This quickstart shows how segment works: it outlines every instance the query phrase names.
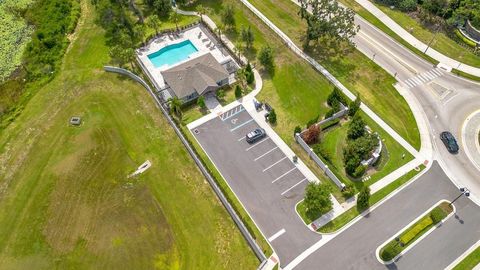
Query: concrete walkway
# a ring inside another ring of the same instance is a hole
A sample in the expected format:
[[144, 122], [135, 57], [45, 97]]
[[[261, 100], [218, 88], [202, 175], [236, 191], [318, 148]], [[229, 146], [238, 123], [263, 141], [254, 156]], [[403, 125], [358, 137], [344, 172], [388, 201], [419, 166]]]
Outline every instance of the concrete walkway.
[[[327, 70], [322, 66], [315, 60], [306, 54], [299, 48], [295, 44], [292, 40], [275, 25], [264, 15], [250, 3], [246, 0], [239, 0], [247, 7], [258, 17], [282, 39], [289, 48], [299, 56], [304, 59], [308, 62], [316, 69], [321, 73], [333, 84], [343, 92], [349, 99], [353, 100], [357, 97], [353, 93], [342, 84]], [[361, 105], [361, 109], [380, 126], [395, 140], [410, 153], [415, 157], [419, 154], [417, 150], [412, 146], [376, 114], [366, 105], [363, 102]]]
[[471, 66], [460, 62], [442, 54], [431, 47], [427, 49], [427, 45], [419, 40], [399, 25], [384, 13], [377, 7], [373, 3], [368, 0], [356, 0], [356, 2], [366, 9], [381, 21], [388, 27], [398, 35], [410, 44], [419, 50], [423, 52], [427, 50], [426, 54], [431, 57], [440, 62], [450, 67], [455, 68], [461, 71], [475, 76], [480, 77], [480, 68]]

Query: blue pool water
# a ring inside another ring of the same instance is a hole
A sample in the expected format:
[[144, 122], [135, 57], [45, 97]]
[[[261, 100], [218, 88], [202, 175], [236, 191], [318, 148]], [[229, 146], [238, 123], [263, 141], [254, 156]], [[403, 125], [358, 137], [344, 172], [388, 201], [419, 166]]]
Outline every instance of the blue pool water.
[[166, 65], [171, 66], [182, 61], [183, 61], [189, 57], [189, 55], [198, 51], [196, 47], [192, 43], [190, 40], [185, 40], [185, 41], [167, 46], [163, 48], [158, 51], [148, 55], [149, 60], [151, 61], [156, 68]]

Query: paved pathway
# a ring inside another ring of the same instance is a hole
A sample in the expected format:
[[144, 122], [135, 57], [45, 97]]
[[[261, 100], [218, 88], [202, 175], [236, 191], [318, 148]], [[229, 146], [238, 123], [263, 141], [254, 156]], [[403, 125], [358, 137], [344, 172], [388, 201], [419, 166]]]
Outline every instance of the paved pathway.
[[[328, 80], [342, 91], [346, 96], [352, 100], [355, 100], [355, 95], [335, 78], [331, 73], [322, 66], [315, 60], [309, 56], [296, 46], [294, 42], [265, 16], [249, 2], [246, 0], [239, 0], [247, 7], [281, 38], [289, 48], [293, 51], [299, 56], [304, 59], [308, 62], [316, 69], [325, 76]], [[371, 118], [379, 125], [403, 147], [410, 153], [414, 156], [416, 156], [420, 153], [404, 139], [375, 113], [367, 106], [363, 102], [361, 105], [361, 109]]]
[[[427, 49], [427, 45], [416, 38], [390, 18], [371, 2], [368, 0], [356, 0], [356, 2], [362, 6], [371, 13], [375, 16], [394, 32], [401, 37], [410, 44], [419, 50], [423, 52]], [[432, 48], [429, 48], [426, 53], [429, 56], [435, 59], [440, 62], [469, 74], [480, 77], [480, 68], [471, 66], [460, 62], [444, 55]]]

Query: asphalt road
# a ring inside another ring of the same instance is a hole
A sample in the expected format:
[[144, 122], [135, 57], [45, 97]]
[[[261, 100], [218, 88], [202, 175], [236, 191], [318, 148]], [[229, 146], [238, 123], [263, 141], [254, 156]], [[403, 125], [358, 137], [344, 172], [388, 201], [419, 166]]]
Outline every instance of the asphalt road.
[[[362, 29], [355, 39], [358, 49], [368, 56], [388, 72], [397, 78], [401, 86], [407, 88], [415, 97], [421, 105], [425, 113], [434, 146], [434, 158], [438, 160], [450, 179], [459, 185], [466, 186], [472, 191], [473, 196], [480, 202], [480, 172], [465, 153], [465, 146], [470, 144], [465, 144], [462, 140], [462, 129], [464, 122], [469, 115], [480, 108], [480, 84], [466, 80], [450, 73], [439, 70], [442, 74], [438, 76], [439, 71], [430, 63], [417, 56], [382, 32], [373, 27], [357, 17], [356, 21]], [[439, 138], [439, 134], [443, 131], [450, 131], [456, 137], [460, 147], [458, 155], [453, 155], [448, 152]], [[478, 149], [471, 149], [472, 152]]]
[[376, 260], [375, 251], [379, 246], [420, 215], [442, 199], [452, 200], [460, 193], [443, 172], [438, 163], [434, 163], [428, 172], [370, 213], [368, 217], [362, 219], [349, 228], [312, 254], [299, 264], [295, 269], [426, 269], [443, 269], [464, 252], [480, 238], [480, 208], [469, 200], [463, 197], [455, 203], [458, 219], [452, 216], [441, 226], [421, 241], [394, 264], [386, 266]]
[[305, 187], [308, 181], [295, 165], [276, 145], [268, 136], [252, 145], [245, 141], [245, 135], [252, 130], [259, 127], [255, 121], [243, 107], [237, 107], [193, 129], [192, 131], [197, 140], [224, 177], [233, 191], [251, 216], [265, 237], [270, 243], [280, 259], [281, 265], [286, 265], [304, 250], [320, 239], [320, 235], [309, 230], [295, 213], [295, 206], [303, 197]]

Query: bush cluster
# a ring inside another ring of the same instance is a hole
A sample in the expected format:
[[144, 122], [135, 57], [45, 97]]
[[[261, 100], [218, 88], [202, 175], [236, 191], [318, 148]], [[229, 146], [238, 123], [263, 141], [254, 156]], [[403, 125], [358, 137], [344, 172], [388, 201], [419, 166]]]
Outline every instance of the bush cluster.
[[306, 214], [310, 220], [314, 220], [326, 213], [332, 209], [332, 203], [330, 199], [330, 190], [329, 186], [325, 184], [309, 183], [306, 188], [305, 195], [304, 203], [306, 207]]
[[251, 62], [248, 62], [245, 68], [245, 77], [247, 84], [252, 85], [254, 81], [254, 75], [252, 67], [250, 63]]
[[347, 132], [347, 142], [346, 146], [343, 151], [344, 157], [344, 162], [346, 173], [355, 178], [359, 178], [364, 174], [366, 170], [365, 166], [361, 165], [361, 160], [368, 158], [371, 153], [378, 145], [378, 140], [377, 136], [366, 132], [365, 123], [360, 115], [355, 115], [349, 124], [349, 128]]

